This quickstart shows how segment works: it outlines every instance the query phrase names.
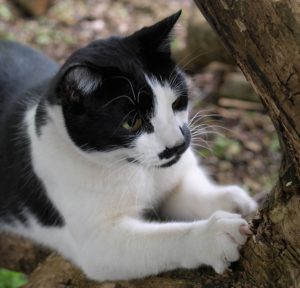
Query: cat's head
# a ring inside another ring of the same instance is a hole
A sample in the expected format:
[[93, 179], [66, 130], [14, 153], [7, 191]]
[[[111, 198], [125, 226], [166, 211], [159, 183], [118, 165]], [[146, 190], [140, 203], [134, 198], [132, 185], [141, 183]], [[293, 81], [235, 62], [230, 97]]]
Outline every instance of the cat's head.
[[76, 51], [66, 62], [57, 75], [55, 85], [55, 92], [50, 99], [50, 103], [61, 107], [66, 131], [73, 142], [86, 156], [97, 160], [107, 152], [113, 153], [124, 160], [148, 167], [167, 167], [177, 162], [190, 144], [190, 134], [188, 126], [187, 103], [187, 89], [184, 77], [171, 58], [170, 45], [170, 33], [180, 14], [179, 12], [151, 26], [144, 28], [127, 37], [112, 37], [107, 39], [95, 41], [83, 48]]

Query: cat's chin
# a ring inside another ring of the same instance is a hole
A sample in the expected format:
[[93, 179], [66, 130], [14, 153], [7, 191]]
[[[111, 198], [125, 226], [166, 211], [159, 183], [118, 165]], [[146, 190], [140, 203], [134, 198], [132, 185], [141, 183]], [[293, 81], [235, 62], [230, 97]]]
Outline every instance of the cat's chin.
[[178, 154], [180, 155], [175, 155], [172, 159], [167, 162], [163, 163], [164, 164], [158, 163], [154, 165], [147, 165], [132, 157], [129, 157], [126, 159], [128, 163], [130, 163], [143, 166], [147, 168], [167, 168], [172, 166], [177, 163], [180, 159], [182, 155], [183, 154]]

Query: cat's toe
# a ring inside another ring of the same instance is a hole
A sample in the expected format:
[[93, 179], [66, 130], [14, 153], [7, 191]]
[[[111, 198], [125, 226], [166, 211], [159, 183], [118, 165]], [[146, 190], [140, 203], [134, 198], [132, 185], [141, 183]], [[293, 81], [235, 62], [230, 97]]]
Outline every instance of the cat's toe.
[[246, 191], [241, 188], [237, 186], [227, 186], [223, 188], [222, 188], [219, 200], [222, 208], [223, 209], [227, 211], [240, 214], [244, 216], [245, 217], [255, 212], [258, 206], [255, 200], [250, 197]]
[[250, 230], [246, 221], [236, 214], [227, 213], [222, 211], [218, 211], [210, 217], [209, 222], [210, 227], [209, 230], [211, 234], [211, 240], [213, 244], [214, 248], [211, 255], [213, 260], [211, 265], [217, 273], [223, 273], [227, 269], [231, 262], [234, 262], [238, 260], [240, 256], [239, 251], [240, 247], [245, 243], [250, 233]]

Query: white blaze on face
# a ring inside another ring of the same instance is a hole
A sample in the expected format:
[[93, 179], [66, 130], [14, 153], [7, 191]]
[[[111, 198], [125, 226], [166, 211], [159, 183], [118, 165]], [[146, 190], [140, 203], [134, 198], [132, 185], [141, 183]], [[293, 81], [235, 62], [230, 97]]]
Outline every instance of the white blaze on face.
[[154, 115], [150, 121], [154, 128], [154, 132], [148, 134], [146, 133], [137, 138], [135, 152], [137, 155], [141, 155], [146, 165], [157, 164], [158, 159], [162, 164], [168, 160], [160, 161], [158, 155], [167, 148], [172, 148], [184, 142], [184, 137], [180, 129], [188, 120], [188, 114], [186, 110], [174, 113], [172, 108], [172, 104], [180, 95], [166, 82], [162, 84], [158, 79], [146, 77], [148, 83], [152, 90], [154, 97]]
[[153, 119], [151, 120], [156, 136], [164, 143], [165, 147], [171, 148], [180, 144], [184, 141], [184, 138], [180, 129], [180, 128], [184, 123], [179, 115], [175, 115], [175, 114], [172, 108], [172, 103], [176, 100], [179, 95], [176, 95], [176, 93], [166, 82], [163, 86], [155, 79], [148, 81], [153, 91], [155, 102], [155, 110]]

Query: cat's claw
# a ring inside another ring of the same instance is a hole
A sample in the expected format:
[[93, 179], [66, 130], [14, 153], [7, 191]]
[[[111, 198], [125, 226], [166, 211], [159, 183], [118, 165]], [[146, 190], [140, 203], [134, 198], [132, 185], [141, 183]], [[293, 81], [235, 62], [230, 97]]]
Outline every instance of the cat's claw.
[[217, 211], [208, 219], [209, 247], [207, 247], [210, 251], [210, 256], [209, 263], [214, 269], [218, 274], [222, 273], [229, 267], [230, 263], [238, 260], [240, 256], [239, 251], [240, 247], [245, 244], [247, 238], [251, 232], [249, 228], [248, 224], [240, 215], [226, 212], [222, 211]]
[[204, 230], [199, 226], [200, 230], [196, 226], [190, 235], [188, 245], [189, 251], [184, 258], [183, 268], [195, 268], [200, 265], [203, 264], [211, 266], [215, 271], [220, 274], [227, 270], [231, 262], [235, 262], [239, 259], [240, 255], [239, 251], [242, 245], [244, 245], [251, 232], [247, 222], [240, 215], [223, 211], [217, 211], [204, 223]]
[[240, 226], [239, 231], [242, 235], [249, 236], [253, 235], [253, 234], [248, 225], [244, 225], [244, 224]]

